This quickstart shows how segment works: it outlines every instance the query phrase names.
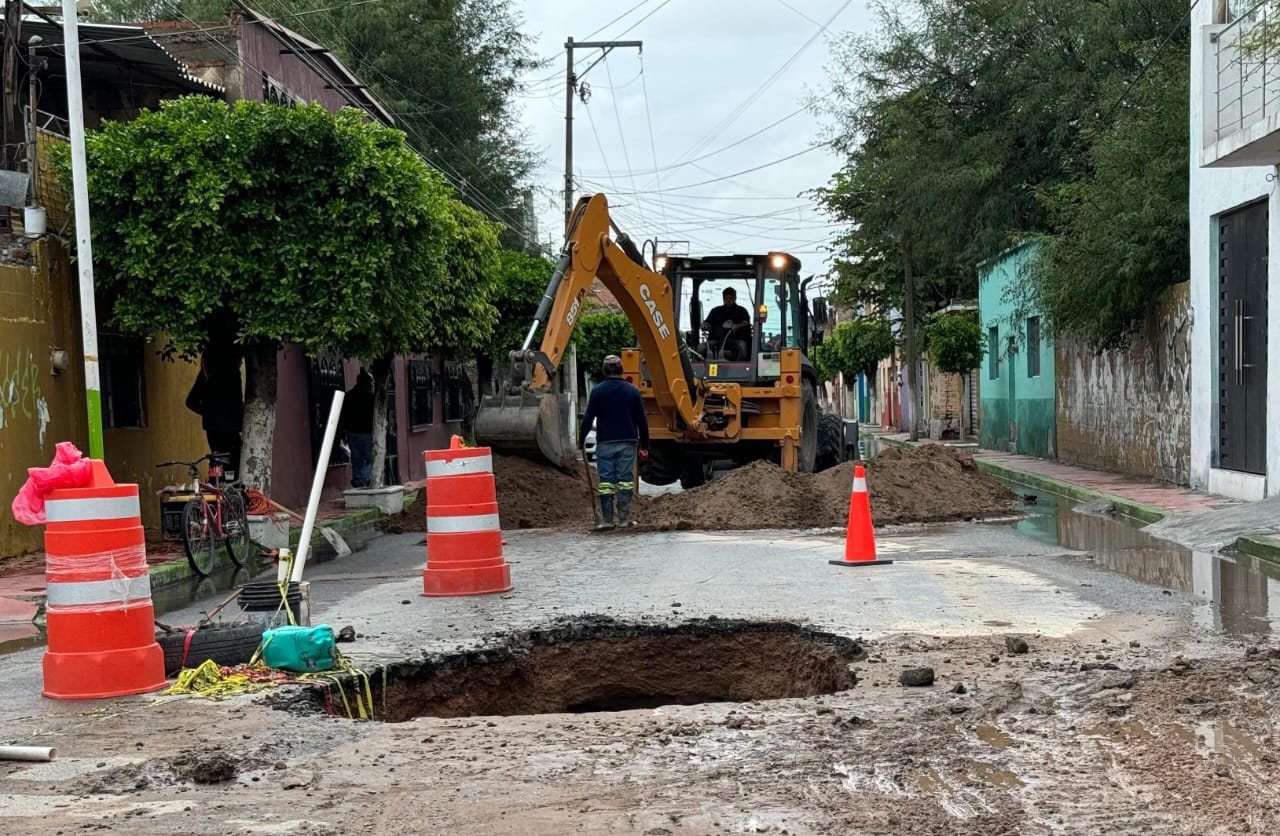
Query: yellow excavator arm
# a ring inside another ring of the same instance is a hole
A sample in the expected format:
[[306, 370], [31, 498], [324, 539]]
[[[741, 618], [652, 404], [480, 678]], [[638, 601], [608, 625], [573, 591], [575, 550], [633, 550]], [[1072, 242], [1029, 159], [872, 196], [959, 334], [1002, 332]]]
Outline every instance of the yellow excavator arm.
[[[483, 401], [475, 425], [476, 440], [501, 449], [539, 450], [556, 464], [565, 465], [572, 461], [573, 446], [565, 440], [572, 435], [575, 416], [565, 415], [567, 400], [550, 394], [551, 380], [569, 346], [575, 325], [583, 312], [587, 294], [596, 278], [613, 294], [632, 326], [644, 356], [655, 400], [670, 424], [696, 429], [700, 424], [695, 381], [681, 350], [674, 307], [674, 293], [667, 278], [646, 268], [630, 239], [619, 232], [616, 239], [609, 237], [614, 229], [604, 194], [580, 198], [569, 223], [566, 243], [522, 348], [510, 354], [514, 369], [525, 368], [522, 384], [514, 379], [508, 390]], [[532, 339], [543, 321], [547, 326], [539, 349], [531, 349]]]
[[630, 242], [622, 235], [616, 241], [608, 235], [612, 226], [604, 194], [580, 198], [572, 218], [562, 261], [566, 269], [557, 272], [543, 300], [552, 300], [541, 348], [530, 385], [537, 391], [550, 386], [549, 371], [557, 368], [569, 343], [592, 283], [598, 278], [617, 300], [631, 324], [645, 358], [657, 402], [664, 413], [679, 415], [690, 426], [696, 421], [691, 381], [682, 363], [674, 307], [674, 295], [669, 281], [662, 275], [648, 270], [640, 261], [638, 251], [629, 256], [623, 245]]

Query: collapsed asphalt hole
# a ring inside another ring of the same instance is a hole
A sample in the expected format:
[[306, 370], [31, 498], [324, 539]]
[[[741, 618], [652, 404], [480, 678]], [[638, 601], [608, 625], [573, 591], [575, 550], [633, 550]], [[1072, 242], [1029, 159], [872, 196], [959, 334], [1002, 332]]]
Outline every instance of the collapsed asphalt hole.
[[[629, 624], [605, 618], [566, 620], [547, 629], [489, 637], [492, 644], [484, 649], [429, 657], [423, 660], [390, 665], [383, 671], [369, 673], [376, 719], [398, 723], [416, 718], [601, 712], [718, 702], [738, 702], [815, 696], [849, 689], [857, 682], [848, 665], [866, 655], [859, 641], [785, 622], [750, 622], [716, 619], [685, 622], [675, 626]], [[326, 696], [319, 690], [309, 696], [314, 706]]]

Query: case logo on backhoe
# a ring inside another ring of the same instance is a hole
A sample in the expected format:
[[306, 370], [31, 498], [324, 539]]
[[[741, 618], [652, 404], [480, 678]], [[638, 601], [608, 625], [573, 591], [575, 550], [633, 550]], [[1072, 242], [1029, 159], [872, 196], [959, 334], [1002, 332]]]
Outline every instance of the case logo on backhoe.
[[660, 311], [658, 311], [656, 302], [653, 300], [651, 292], [647, 284], [641, 284], [639, 290], [641, 298], [645, 302], [650, 314], [652, 320], [660, 336], [664, 339], [670, 338], [670, 331]]

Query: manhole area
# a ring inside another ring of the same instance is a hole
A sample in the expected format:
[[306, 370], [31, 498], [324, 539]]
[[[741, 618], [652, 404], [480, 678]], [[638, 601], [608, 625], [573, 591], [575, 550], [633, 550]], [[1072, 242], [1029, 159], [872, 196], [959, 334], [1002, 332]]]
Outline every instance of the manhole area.
[[611, 622], [582, 629], [580, 625], [510, 637], [503, 647], [388, 667], [384, 687], [381, 672], [371, 676], [376, 719], [397, 723], [424, 716], [445, 717], [603, 712], [716, 702], [736, 702], [815, 696], [849, 689], [856, 683], [849, 664], [865, 656], [860, 642], [787, 623], [752, 623], [714, 621], [686, 623], [678, 627], [627, 626]]

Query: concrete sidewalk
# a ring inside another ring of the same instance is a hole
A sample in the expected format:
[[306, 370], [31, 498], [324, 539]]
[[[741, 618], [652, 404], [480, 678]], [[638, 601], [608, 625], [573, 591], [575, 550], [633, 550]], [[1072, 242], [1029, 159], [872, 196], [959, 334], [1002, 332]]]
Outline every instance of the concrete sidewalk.
[[[1249, 512], [1238, 510], [1249, 504], [1232, 498], [1056, 462], [1025, 455], [981, 449], [971, 442], [939, 442], [923, 439], [915, 444], [943, 443], [971, 454], [980, 469], [996, 477], [1085, 502], [1101, 500], [1111, 503], [1121, 514], [1149, 523], [1159, 523], [1172, 516], [1194, 515], [1235, 509], [1232, 518], [1247, 518]], [[1280, 564], [1280, 529], [1275, 529], [1269, 522], [1228, 540], [1240, 552]], [[905, 433], [882, 433], [871, 427], [863, 427], [862, 432], [883, 445], [909, 447], [913, 444]], [[1260, 517], [1266, 520], [1272, 519], [1269, 510]]]

